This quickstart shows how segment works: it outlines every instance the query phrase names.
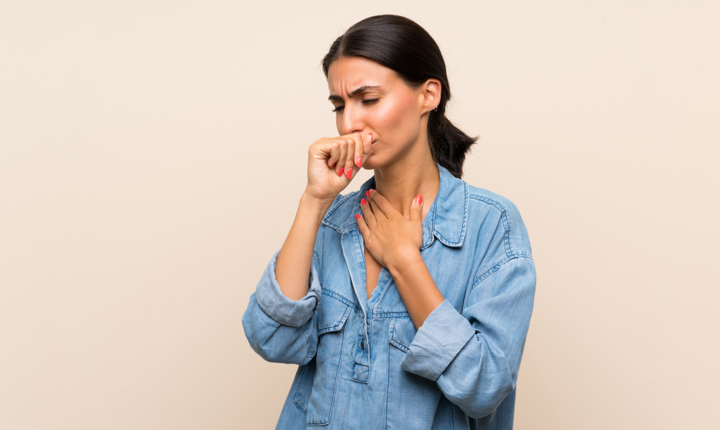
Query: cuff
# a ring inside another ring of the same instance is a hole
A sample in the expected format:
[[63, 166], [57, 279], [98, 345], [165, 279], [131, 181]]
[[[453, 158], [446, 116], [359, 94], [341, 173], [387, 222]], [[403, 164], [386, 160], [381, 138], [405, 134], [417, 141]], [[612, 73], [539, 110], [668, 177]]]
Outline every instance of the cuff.
[[417, 332], [409, 347], [409, 351], [401, 363], [401, 369], [434, 381], [438, 379], [455, 357], [476, 333], [469, 321], [456, 310], [449, 301], [445, 300], [436, 309], [431, 312]]
[[278, 250], [273, 256], [256, 288], [256, 299], [261, 309], [269, 316], [280, 324], [293, 327], [301, 327], [311, 319], [321, 296], [321, 287], [318, 281], [317, 269], [312, 263], [309, 279], [309, 289], [307, 295], [299, 300], [292, 300], [283, 294], [275, 276], [275, 272], [277, 257], [280, 251]]

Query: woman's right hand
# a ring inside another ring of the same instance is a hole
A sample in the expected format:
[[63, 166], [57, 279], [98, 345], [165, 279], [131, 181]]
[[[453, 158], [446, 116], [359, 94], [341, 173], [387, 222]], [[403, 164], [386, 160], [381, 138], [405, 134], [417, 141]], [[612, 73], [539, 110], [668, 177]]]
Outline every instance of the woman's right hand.
[[308, 162], [308, 181], [306, 193], [319, 201], [331, 202], [350, 182], [361, 168], [362, 164], [372, 153], [372, 132], [362, 135], [360, 132], [331, 138], [322, 138], [315, 142], [309, 147]]

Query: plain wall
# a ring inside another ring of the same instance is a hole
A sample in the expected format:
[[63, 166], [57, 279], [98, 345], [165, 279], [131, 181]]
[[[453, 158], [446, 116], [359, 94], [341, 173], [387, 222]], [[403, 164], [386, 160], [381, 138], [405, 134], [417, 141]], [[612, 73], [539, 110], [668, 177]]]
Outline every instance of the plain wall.
[[[720, 4], [716, 1], [560, 1], [538, 2], [334, 1], [270, 2], [212, 1], [33, 2], [0, 0], [0, 430], [273, 429], [297, 366], [266, 363], [249, 348], [240, 320], [264, 268], [288, 232], [306, 182], [307, 146], [320, 137], [337, 135], [320, 61], [332, 41], [353, 23], [372, 14], [393, 13], [412, 17], [432, 34], [445, 54], [453, 95], [448, 116], [467, 133], [481, 137], [466, 161], [464, 180], [507, 197], [517, 205], [529, 230], [538, 276], [536, 302], [517, 386], [516, 429], [719, 429], [720, 371], [718, 364], [720, 317], [718, 163], [720, 156]], [[372, 173], [364, 170], [345, 191], [356, 190]]]

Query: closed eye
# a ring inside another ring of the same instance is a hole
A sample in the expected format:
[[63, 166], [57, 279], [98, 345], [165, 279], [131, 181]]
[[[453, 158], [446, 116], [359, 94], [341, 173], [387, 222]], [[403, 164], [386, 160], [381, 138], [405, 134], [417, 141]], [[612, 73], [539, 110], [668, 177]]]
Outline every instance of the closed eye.
[[[377, 99], [371, 99], [363, 100], [362, 103], [365, 104], [371, 104], [376, 102], [380, 100], [376, 98]], [[332, 110], [332, 112], [337, 113], [343, 112], [344, 106], [338, 106]]]

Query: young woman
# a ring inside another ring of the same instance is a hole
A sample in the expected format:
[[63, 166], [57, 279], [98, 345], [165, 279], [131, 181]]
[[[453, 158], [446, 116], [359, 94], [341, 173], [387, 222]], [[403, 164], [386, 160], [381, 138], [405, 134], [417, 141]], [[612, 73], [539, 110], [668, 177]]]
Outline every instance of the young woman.
[[[401, 16], [383, 15], [361, 20], [335, 41], [322, 62], [340, 136], [318, 140], [309, 147], [308, 182], [286, 241], [269, 263], [243, 316], [244, 331], [253, 349], [268, 361], [300, 364], [276, 429], [508, 429], [512, 428], [517, 377], [533, 306], [536, 276], [527, 232], [517, 208], [507, 199], [461, 180], [464, 157], [474, 140], [452, 125], [444, 115], [450, 92], [444, 61], [436, 43], [420, 25]], [[361, 168], [375, 171], [358, 192], [339, 195]]]

